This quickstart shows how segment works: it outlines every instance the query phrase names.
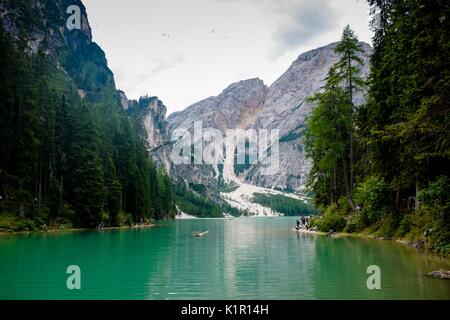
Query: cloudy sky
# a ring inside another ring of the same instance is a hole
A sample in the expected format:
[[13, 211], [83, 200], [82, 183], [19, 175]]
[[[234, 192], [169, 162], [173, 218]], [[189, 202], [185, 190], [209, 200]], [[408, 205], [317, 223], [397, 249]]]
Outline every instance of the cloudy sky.
[[371, 43], [371, 33], [368, 27], [369, 17], [366, 0], [113, 0], [84, 0], [92, 28], [94, 40], [105, 50], [110, 68], [114, 71], [117, 87], [124, 90], [129, 98], [135, 98], [147, 94], [159, 97], [166, 105], [169, 113], [180, 110], [204, 98], [218, 94], [231, 83], [249, 78], [260, 77], [268, 86], [277, 79], [302, 52], [339, 40], [343, 27], [350, 23], [360, 40]]

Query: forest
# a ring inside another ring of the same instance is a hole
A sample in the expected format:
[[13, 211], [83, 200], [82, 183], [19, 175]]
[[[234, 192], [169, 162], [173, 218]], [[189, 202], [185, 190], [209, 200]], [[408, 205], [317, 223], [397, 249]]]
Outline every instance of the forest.
[[253, 197], [252, 202], [254, 202], [270, 208], [275, 211], [283, 214], [286, 216], [300, 216], [315, 215], [317, 212], [313, 206], [301, 200], [281, 195], [274, 195], [259, 193], [255, 193]]
[[0, 89], [0, 231], [40, 230], [45, 228], [95, 227], [99, 224], [114, 226], [152, 219], [160, 219], [173, 216], [175, 211], [171, 182], [167, 174], [157, 168], [150, 158], [140, 124], [128, 117], [122, 107], [109, 70], [106, 66], [103, 52], [93, 43], [80, 48], [77, 54], [67, 49], [60, 53], [66, 73], [57, 67], [41, 52], [35, 55], [25, 54], [26, 41], [11, 42], [10, 35], [0, 28]]
[[[342, 38], [335, 50], [341, 59], [331, 67], [321, 92], [310, 98], [317, 106], [308, 120], [305, 136], [306, 151], [314, 163], [309, 180], [309, 188], [314, 192], [314, 202], [322, 215], [314, 221], [320, 229], [352, 232], [366, 231], [384, 238], [405, 238], [418, 245], [443, 253], [450, 253], [450, 104], [450, 4], [446, 1], [424, 1], [370, 0], [372, 23], [374, 33], [370, 75], [368, 79], [361, 78], [360, 46], [356, 36], [348, 25], [343, 32]], [[354, 98], [357, 92], [367, 92], [365, 104], [355, 105]]]
[[233, 216], [245, 215], [246, 213], [236, 208], [231, 207], [228, 203], [219, 203], [215, 202], [208, 197], [206, 193], [206, 187], [202, 184], [196, 184], [190, 183], [188, 187], [182, 183], [177, 183], [174, 187], [175, 202], [181, 211], [197, 217], [207, 217], [220, 218], [224, 216], [224, 213]]

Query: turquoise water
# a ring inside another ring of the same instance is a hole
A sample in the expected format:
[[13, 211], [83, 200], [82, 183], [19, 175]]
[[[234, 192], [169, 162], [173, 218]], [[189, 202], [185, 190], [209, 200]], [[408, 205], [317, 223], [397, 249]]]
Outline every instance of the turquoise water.
[[[4, 236], [0, 236], [0, 299], [7, 299], [450, 299], [450, 281], [430, 278], [425, 273], [441, 268], [449, 269], [449, 261], [430, 255], [424, 255], [401, 244], [391, 242], [349, 237], [330, 239], [324, 236], [297, 233], [292, 230], [296, 218], [237, 218], [233, 219], [211, 219], [179, 220], [160, 223], [157, 227], [145, 229], [129, 229]], [[66, 284], [67, 277], [66, 270], [69, 265], [78, 265], [81, 270], [81, 290], [68, 290]], [[368, 265], [378, 265], [381, 270], [381, 290], [367, 290], [366, 281], [369, 276], [366, 272]], [[208, 236], [201, 238], [192, 237], [194, 232], [209, 230]]]

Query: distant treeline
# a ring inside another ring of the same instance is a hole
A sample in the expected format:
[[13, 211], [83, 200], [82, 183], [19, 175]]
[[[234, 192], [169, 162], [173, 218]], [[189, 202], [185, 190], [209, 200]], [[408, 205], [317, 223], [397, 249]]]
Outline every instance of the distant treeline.
[[314, 207], [303, 201], [289, 197], [281, 195], [274, 195], [259, 193], [255, 193], [252, 199], [253, 202], [257, 203], [270, 208], [275, 211], [285, 214], [287, 216], [313, 215], [317, 213]]
[[205, 195], [200, 193], [206, 192], [205, 186], [201, 184], [191, 184], [190, 187], [198, 192], [194, 192], [190, 190], [184, 185], [180, 183], [175, 188], [175, 196], [177, 205], [180, 210], [188, 214], [198, 217], [223, 217], [223, 214], [226, 213], [235, 216], [239, 216], [245, 213], [226, 204], [221, 205], [211, 200]]

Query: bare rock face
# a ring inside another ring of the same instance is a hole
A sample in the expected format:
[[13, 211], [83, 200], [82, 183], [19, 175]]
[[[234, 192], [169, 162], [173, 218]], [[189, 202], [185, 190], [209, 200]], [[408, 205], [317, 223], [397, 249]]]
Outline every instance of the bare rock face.
[[[27, 13], [20, 10], [17, 1], [7, 0], [0, 2], [0, 16], [3, 27], [15, 40], [19, 40], [24, 30], [27, 37], [26, 41], [29, 53], [35, 54], [41, 51], [55, 59], [59, 58], [60, 50], [67, 46], [71, 49], [75, 51], [81, 47], [92, 43], [92, 34], [87, 15], [86, 9], [81, 0], [57, 0], [51, 1], [35, 0], [30, 4], [33, 9], [33, 15], [36, 16], [36, 21], [43, 21], [43, 25], [37, 24], [27, 18]], [[80, 29], [76, 30], [70, 30], [66, 27], [66, 21], [70, 15], [67, 11], [70, 6], [77, 6], [80, 10]]]
[[159, 146], [165, 142], [167, 138], [166, 136], [167, 132], [166, 115], [167, 110], [160, 100], [153, 98], [148, 103], [144, 108], [145, 112], [144, 119], [144, 126], [146, 130], [148, 137], [147, 141], [150, 148], [153, 149]]
[[255, 126], [256, 122], [256, 116], [264, 102], [268, 89], [260, 79], [250, 79], [232, 84], [219, 95], [215, 97], [211, 97], [194, 104], [182, 111], [171, 114], [168, 119], [170, 133], [177, 128], [189, 129], [195, 121], [201, 121], [204, 128], [208, 127], [218, 129], [224, 132], [227, 129], [241, 128], [242, 129]]
[[[109, 92], [113, 91], [119, 100], [119, 94], [116, 90], [113, 74], [109, 68], [103, 51], [93, 40], [86, 9], [81, 0], [1, 0], [0, 5], [0, 22], [3, 28], [11, 37], [14, 43], [21, 43], [20, 47], [29, 55], [45, 54], [54, 65], [72, 78], [79, 89], [79, 95], [83, 99], [95, 102], [101, 100], [104, 93], [100, 88], [106, 88]], [[79, 26], [72, 27], [70, 23], [75, 15], [79, 18]]]
[[[337, 43], [333, 43], [326, 46], [301, 54], [292, 64], [285, 73], [270, 86], [264, 103], [257, 118], [258, 127], [269, 129], [278, 129], [280, 133], [280, 168], [278, 174], [270, 176], [261, 174], [262, 167], [260, 165], [252, 166], [245, 176], [245, 180], [249, 183], [270, 188], [278, 188], [290, 190], [295, 190], [304, 186], [312, 164], [305, 156], [302, 141], [302, 137], [306, 119], [315, 106], [307, 101], [307, 98], [320, 91], [329, 69], [339, 58], [334, 51]], [[361, 47], [364, 51], [361, 55], [364, 65], [361, 69], [363, 77], [367, 77], [369, 72], [371, 48], [368, 44], [360, 42]], [[363, 94], [359, 93], [355, 98], [355, 103], [360, 104], [364, 102]]]
[[124, 110], [128, 110], [130, 103], [130, 102], [125, 93], [124, 91], [118, 90], [118, 91], [120, 102]]
[[167, 109], [163, 102], [156, 97], [141, 97], [139, 101], [127, 99], [124, 93], [119, 91], [124, 109], [131, 118], [137, 119], [137, 122], [141, 124], [146, 136], [147, 147], [154, 160], [158, 166], [163, 166], [170, 172], [172, 165], [169, 155], [170, 151], [168, 133], [168, 124], [166, 118]]
[[[219, 129], [223, 134], [228, 129], [278, 129], [280, 138], [280, 162], [278, 174], [264, 176], [262, 164], [251, 165], [242, 172], [236, 172], [240, 180], [255, 185], [268, 188], [277, 188], [290, 191], [301, 189], [305, 183], [311, 168], [311, 163], [305, 156], [302, 140], [306, 119], [314, 107], [311, 103], [307, 102], [307, 98], [320, 91], [329, 69], [339, 58], [334, 51], [337, 43], [333, 43], [326, 46], [301, 54], [284, 73], [269, 88], [259, 79], [250, 79], [232, 84], [216, 97], [210, 97], [192, 105], [182, 111], [171, 114], [168, 118], [167, 136], [170, 142], [171, 134], [177, 129], [192, 130], [195, 121], [202, 121], [203, 128], [212, 128]], [[189, 182], [200, 183], [211, 186], [219, 175], [217, 167], [205, 165], [171, 165], [171, 171], [177, 177]], [[362, 69], [362, 75], [367, 76], [369, 72], [369, 61], [372, 47], [365, 43], [360, 43], [364, 51], [361, 55], [364, 65]], [[363, 93], [359, 93], [355, 99], [356, 105], [364, 102]], [[169, 155], [171, 143], [166, 141], [161, 144]], [[154, 137], [154, 130], [151, 124], [146, 125], [150, 137]]]
[[[171, 114], [168, 118], [168, 141], [163, 148], [165, 151], [157, 150], [161, 153], [165, 153], [166, 156], [170, 156], [172, 146], [177, 137], [171, 137], [176, 129], [181, 129], [186, 130], [193, 134], [194, 122], [201, 121], [202, 128], [207, 128], [218, 129], [225, 137], [227, 129], [243, 129], [254, 128], [256, 124], [256, 117], [263, 103], [268, 90], [267, 86], [260, 79], [254, 78], [232, 84], [216, 97], [210, 97], [194, 104], [182, 111]], [[201, 184], [205, 185], [209, 196], [215, 200], [220, 201], [218, 194], [218, 180], [221, 179], [222, 173], [217, 165], [213, 166], [204, 164], [180, 164], [174, 165], [171, 163], [170, 170], [171, 176], [178, 180], [196, 184]]]

